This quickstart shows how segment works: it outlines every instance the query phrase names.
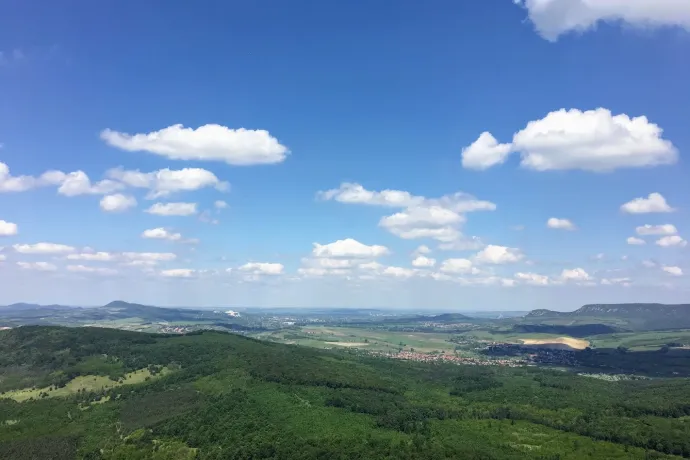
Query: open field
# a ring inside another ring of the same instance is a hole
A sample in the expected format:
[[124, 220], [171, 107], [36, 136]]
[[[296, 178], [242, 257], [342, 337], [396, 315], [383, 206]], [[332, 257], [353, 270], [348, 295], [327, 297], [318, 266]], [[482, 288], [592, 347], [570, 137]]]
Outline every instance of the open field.
[[580, 339], [576, 339], [568, 337], [555, 337], [557, 338], [543, 339], [523, 339], [522, 342], [527, 345], [538, 345], [559, 344], [563, 344], [568, 346], [571, 348], [581, 350], [586, 348], [590, 345], [589, 341]]
[[593, 346], [597, 348], [615, 348], [622, 346], [636, 351], [653, 350], [658, 349], [670, 343], [690, 345], [690, 330], [677, 330], [675, 331], [654, 331], [642, 332], [620, 333], [600, 335], [591, 337]]
[[108, 377], [95, 375], [86, 375], [76, 377], [67, 383], [64, 387], [51, 389], [50, 387], [31, 389], [24, 389], [8, 391], [1, 395], [0, 398], [8, 398], [20, 402], [26, 401], [30, 399], [40, 399], [42, 394], [48, 394], [44, 397], [63, 397], [72, 395], [80, 391], [99, 391], [113, 388], [124, 385], [130, 385], [142, 383], [148, 379], [155, 379], [170, 372], [165, 366], [158, 374], [152, 375], [147, 367], [125, 374], [121, 382], [112, 380]]
[[[326, 327], [310, 326], [256, 334], [256, 338], [319, 348], [348, 347], [383, 352], [396, 352], [400, 349], [425, 353], [449, 353], [457, 351], [461, 354], [474, 354], [473, 341], [483, 341], [519, 344], [552, 344], [567, 345], [574, 349], [583, 349], [589, 346], [589, 341], [560, 335], [537, 333], [492, 332], [487, 330], [476, 330], [455, 334], [436, 332], [420, 332], [390, 331], [375, 329], [330, 326]], [[460, 338], [466, 339], [469, 343], [464, 345], [450, 340]]]

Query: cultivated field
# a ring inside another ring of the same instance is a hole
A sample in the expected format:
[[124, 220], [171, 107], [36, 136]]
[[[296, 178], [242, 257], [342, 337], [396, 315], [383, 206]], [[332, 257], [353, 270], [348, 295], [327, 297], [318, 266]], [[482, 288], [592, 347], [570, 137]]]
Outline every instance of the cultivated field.
[[124, 385], [129, 385], [141, 383], [148, 379], [154, 379], [159, 377], [168, 373], [168, 369], [165, 367], [157, 374], [153, 376], [147, 368], [136, 370], [127, 374], [122, 378], [122, 382], [112, 380], [108, 377], [95, 375], [86, 375], [76, 377], [70, 381], [63, 387], [51, 389], [50, 387], [31, 389], [25, 389], [8, 391], [1, 395], [0, 398], [8, 398], [20, 402], [26, 401], [30, 399], [40, 399], [42, 394], [47, 395], [44, 397], [64, 397], [82, 391], [98, 391], [112, 388]]

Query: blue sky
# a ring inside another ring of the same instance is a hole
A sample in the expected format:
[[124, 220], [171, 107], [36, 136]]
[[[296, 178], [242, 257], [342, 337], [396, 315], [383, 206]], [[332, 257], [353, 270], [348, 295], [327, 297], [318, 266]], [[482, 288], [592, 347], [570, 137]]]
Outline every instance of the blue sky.
[[584, 303], [638, 301], [680, 302], [688, 301], [690, 170], [683, 157], [689, 148], [690, 7], [674, 1], [633, 0], [623, 9], [618, 0], [437, 1], [297, 2], [97, 2], [0, 2], [0, 163], [0, 281], [0, 304], [21, 301], [97, 305], [115, 298], [162, 305], [411, 307], [421, 309], [571, 309]]

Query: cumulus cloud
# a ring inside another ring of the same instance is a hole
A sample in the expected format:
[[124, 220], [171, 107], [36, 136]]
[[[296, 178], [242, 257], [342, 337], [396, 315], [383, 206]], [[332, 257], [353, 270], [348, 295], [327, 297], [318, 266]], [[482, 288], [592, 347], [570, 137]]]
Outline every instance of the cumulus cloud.
[[122, 189], [125, 185], [115, 181], [106, 179], [93, 184], [87, 174], [81, 170], [68, 173], [56, 170], [50, 170], [45, 172], [38, 177], [29, 176], [25, 175], [17, 176], [12, 175], [8, 166], [4, 163], [0, 162], [0, 192], [22, 192], [41, 187], [56, 186], [59, 194], [70, 197], [79, 195], [90, 194], [107, 194]]
[[4, 220], [0, 220], [0, 236], [13, 236], [18, 234], [18, 228], [17, 224], [5, 221]]
[[58, 171], [53, 171], [44, 174], [44, 179], [47, 174], [50, 180], [57, 181], [60, 179], [61, 184], [58, 189], [59, 194], [70, 197], [87, 194], [108, 194], [124, 188], [124, 184], [111, 180], [105, 180], [92, 184], [88, 176], [82, 171], [76, 171], [68, 174], [64, 174]]
[[351, 204], [361, 204], [394, 207], [406, 207], [419, 204], [424, 201], [424, 198], [415, 196], [406, 191], [392, 190], [387, 189], [379, 192], [366, 190], [362, 185], [355, 183], [342, 183], [338, 189], [333, 189], [316, 193], [318, 198], [324, 200], [334, 200], [342, 203]]
[[167, 196], [176, 192], [189, 191], [193, 191], [208, 187], [213, 187], [220, 191], [227, 191], [229, 188], [229, 184], [218, 179], [215, 174], [207, 170], [199, 168], [186, 168], [179, 170], [162, 169], [157, 171], [147, 173], [143, 173], [138, 170], [125, 170], [122, 168], [116, 168], [108, 171], [107, 175], [131, 187], [150, 189], [147, 199], [153, 199]]
[[228, 205], [225, 201], [219, 200], [218, 200], [214, 202], [214, 207], [217, 209], [224, 209], [228, 207]]
[[490, 132], [483, 132], [475, 142], [462, 150], [462, 166], [468, 169], [485, 170], [495, 165], [503, 163], [511, 152], [512, 148], [512, 144], [499, 144], [495, 137]]
[[550, 284], [550, 280], [548, 276], [538, 274], [534, 273], [527, 273], [519, 272], [514, 275], [515, 279], [529, 285], [540, 286], [545, 286]]
[[162, 216], [189, 216], [197, 213], [197, 203], [191, 203], [177, 202], [175, 203], [156, 203], [146, 210], [147, 213]]
[[423, 255], [431, 253], [432, 251], [428, 246], [424, 245], [421, 245], [412, 253], [415, 254]]
[[547, 223], [547, 227], [552, 229], [575, 230], [575, 226], [570, 220], [566, 219], [561, 219], [551, 217], [553, 218], [548, 219]]
[[414, 275], [415, 271], [411, 269], [401, 267], [389, 266], [384, 269], [382, 273], [384, 276], [388, 276], [400, 278], [408, 278]]
[[83, 253], [71, 254], [67, 255], [67, 259], [72, 260], [97, 261], [102, 262], [108, 262], [113, 261], [117, 259], [117, 255], [112, 253], [104, 252], [94, 252], [90, 253]]
[[647, 198], [640, 197], [632, 200], [624, 204], [620, 208], [622, 212], [633, 214], [652, 213], [668, 213], [676, 211], [671, 207], [670, 207], [663, 196], [658, 193], [650, 193]]
[[435, 266], [436, 262], [436, 260], [432, 258], [425, 257], [420, 255], [413, 260], [412, 263], [413, 266], [419, 268], [429, 268]]
[[238, 269], [242, 271], [250, 273], [256, 275], [278, 275], [282, 274], [284, 270], [284, 266], [279, 263], [252, 262], [243, 265]]
[[100, 202], [100, 207], [103, 211], [108, 212], [123, 212], [137, 205], [137, 202], [135, 198], [131, 196], [120, 194], [114, 194], [112, 195], [108, 195], [103, 197]]
[[574, 269], [564, 269], [560, 276], [560, 280], [567, 282], [572, 281], [574, 282], [587, 281], [591, 279], [590, 275], [582, 268], [576, 268]]
[[632, 245], [644, 245], [646, 244], [645, 240], [635, 237], [628, 237], [627, 240], [627, 244]]
[[521, 260], [525, 257], [520, 250], [516, 248], [512, 248], [494, 245], [489, 245], [474, 256], [473, 260], [478, 263], [489, 264], [501, 264], [514, 263]]
[[436, 198], [429, 198], [421, 196], [416, 196], [406, 191], [395, 190], [371, 191], [356, 183], [343, 183], [339, 188], [317, 193], [317, 198], [324, 200], [334, 200], [342, 203], [399, 208], [404, 210], [388, 216], [381, 217], [378, 225], [399, 237], [405, 239], [433, 239], [445, 243], [450, 243], [460, 240], [463, 236], [458, 227], [465, 221], [464, 213], [476, 211], [492, 211], [496, 209], [496, 205], [490, 202], [476, 199], [474, 196], [460, 192]]
[[567, 110], [563, 109], [549, 113], [542, 119], [529, 122], [526, 127], [514, 134], [512, 144], [502, 144], [510, 146], [511, 152], [520, 153], [522, 167], [538, 171], [577, 169], [596, 172], [607, 172], [622, 168], [644, 167], [673, 164], [677, 161], [678, 152], [671, 142], [662, 138], [663, 130], [643, 116], [632, 118], [625, 114], [614, 115], [607, 109], [599, 108], [594, 110], [582, 111], [575, 109]]
[[471, 273], [473, 269], [473, 263], [469, 259], [457, 258], [452, 259], [448, 259], [443, 261], [440, 267], [440, 271], [444, 273], [463, 274]]
[[90, 273], [102, 275], [114, 275], [118, 273], [116, 269], [97, 267], [92, 267], [81, 265], [67, 265], [66, 268], [68, 271], [76, 273]]
[[312, 253], [316, 257], [355, 258], [377, 258], [389, 254], [390, 251], [385, 246], [375, 245], [368, 246], [348, 237], [347, 239], [341, 240], [328, 244], [322, 245], [318, 243], [313, 243], [314, 247]]
[[159, 228], [149, 229], [145, 230], [142, 234], [142, 238], [153, 239], [162, 239], [170, 241], [177, 241], [181, 240], [182, 236], [180, 233], [171, 232], [164, 228], [160, 227]]
[[247, 165], [280, 163], [285, 160], [290, 151], [266, 130], [234, 129], [215, 124], [207, 124], [194, 129], [185, 127], [180, 123], [157, 131], [132, 135], [107, 129], [101, 132], [101, 139], [113, 147], [128, 151], [143, 151], [178, 160], [220, 161], [233, 165]]
[[[5, 192], [21, 192], [29, 190], [36, 187], [48, 185], [55, 185], [56, 182], [24, 175], [20, 176], [13, 176], [7, 164], [0, 162], [0, 193]], [[47, 176], [51, 179], [55, 179], [54, 176]]]
[[682, 276], [683, 272], [681, 268], [676, 266], [664, 266], [663, 265], [662, 270], [667, 273], [674, 276]]
[[687, 241], [677, 235], [671, 236], [666, 236], [659, 239], [655, 242], [656, 245], [664, 247], [683, 247], [687, 246]]
[[639, 27], [651, 27], [672, 26], [681, 27], [690, 31], [690, 3], [680, 0], [526, 0], [514, 0], [516, 4], [522, 5], [527, 9], [529, 18], [538, 33], [547, 40], [554, 41], [563, 34], [570, 32], [584, 32], [595, 27], [600, 22], [623, 23]]
[[154, 263], [171, 261], [176, 259], [177, 255], [173, 253], [162, 253], [140, 252], [122, 252], [122, 257], [127, 260], [133, 261], [137, 261], [154, 262]]
[[636, 229], [636, 233], [643, 236], [650, 235], [673, 235], [677, 233], [677, 230], [675, 226], [671, 224], [655, 225], [651, 225], [647, 224], [642, 226], [638, 226]]
[[62, 254], [74, 252], [75, 248], [71, 246], [60, 244], [42, 242], [34, 244], [15, 244], [12, 246], [15, 251], [24, 254]]
[[196, 274], [195, 270], [189, 269], [167, 269], [160, 272], [161, 276], [165, 277], [174, 278], [191, 278]]
[[48, 272], [52, 272], [57, 270], [57, 267], [53, 264], [46, 262], [25, 262], [21, 261], [16, 263], [21, 269]]

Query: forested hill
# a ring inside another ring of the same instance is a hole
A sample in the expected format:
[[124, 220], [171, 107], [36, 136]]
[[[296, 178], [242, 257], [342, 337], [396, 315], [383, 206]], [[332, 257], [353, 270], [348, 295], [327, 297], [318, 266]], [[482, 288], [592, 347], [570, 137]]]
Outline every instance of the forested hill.
[[541, 369], [423, 363], [360, 356], [354, 351], [321, 350], [259, 341], [240, 336], [212, 331], [168, 336], [107, 329], [29, 326], [0, 332], [0, 458], [17, 460], [120, 459], [432, 459], [648, 459], [690, 455], [690, 384], [684, 379], [649, 381], [607, 381]]
[[631, 326], [638, 328], [653, 329], [680, 328], [690, 327], [690, 304], [628, 303], [630, 304], [595, 304], [585, 305], [572, 312], [560, 312], [544, 309], [534, 310], [524, 317], [528, 321], [541, 321], [556, 318], [577, 320], [584, 318], [598, 318], [612, 320], [620, 320], [624, 322], [630, 322]]

